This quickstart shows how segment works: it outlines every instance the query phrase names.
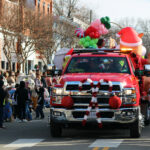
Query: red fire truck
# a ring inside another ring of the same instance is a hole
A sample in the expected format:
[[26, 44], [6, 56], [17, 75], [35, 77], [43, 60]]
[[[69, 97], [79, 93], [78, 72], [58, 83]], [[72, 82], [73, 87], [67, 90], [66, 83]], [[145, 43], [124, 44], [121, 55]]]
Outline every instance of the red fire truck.
[[[139, 68], [135, 68], [135, 65], [133, 65], [133, 61], [136, 55], [130, 55], [132, 50], [128, 49], [124, 50], [108, 49], [74, 49], [73, 55], [72, 55], [65, 68], [61, 74], [59, 83], [54, 86], [52, 90], [50, 113], [50, 124], [51, 136], [58, 137], [62, 135], [62, 128], [73, 128], [88, 127], [95, 130], [95, 127], [102, 128], [109, 127], [107, 128], [118, 127], [125, 127], [129, 128], [131, 137], [140, 137], [142, 129], [144, 126], [144, 122], [146, 126], [150, 123], [149, 106], [149, 101], [143, 99], [143, 76], [147, 76], [150, 69], [150, 65], [145, 65], [143, 69]], [[141, 63], [137, 61], [136, 64]]]

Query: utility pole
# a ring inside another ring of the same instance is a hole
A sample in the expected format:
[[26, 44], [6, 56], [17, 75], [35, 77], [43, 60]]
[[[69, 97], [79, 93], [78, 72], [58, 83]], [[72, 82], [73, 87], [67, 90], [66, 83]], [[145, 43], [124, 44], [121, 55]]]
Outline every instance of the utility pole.
[[92, 21], [92, 10], [90, 10], [90, 24]]

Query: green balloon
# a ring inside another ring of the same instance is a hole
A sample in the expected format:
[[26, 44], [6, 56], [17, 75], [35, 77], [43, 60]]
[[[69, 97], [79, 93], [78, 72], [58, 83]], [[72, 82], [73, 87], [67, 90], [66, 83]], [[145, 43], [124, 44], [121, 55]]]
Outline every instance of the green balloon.
[[101, 23], [105, 23], [105, 18], [103, 17], [99, 20], [101, 20]]
[[109, 29], [111, 28], [111, 24], [107, 22], [106, 21], [105, 26], [108, 30]]
[[82, 41], [80, 39], [79, 44], [80, 45], [82, 45]]
[[86, 36], [85, 39], [86, 41], [90, 41], [91, 40], [90, 36]]
[[98, 39], [93, 39], [95, 45], [96, 43], [97, 45]]
[[104, 17], [106, 18], [107, 22], [110, 22], [110, 18], [108, 16]]
[[84, 45], [85, 48], [88, 48], [90, 46], [89, 42], [85, 42]]
[[95, 44], [94, 40], [92, 40], [89, 42], [91, 47], [92, 46]]
[[84, 38], [80, 39], [80, 40], [82, 44], [85, 43], [85, 38]]
[[97, 48], [97, 45], [95, 44], [92, 46], [95, 48]]

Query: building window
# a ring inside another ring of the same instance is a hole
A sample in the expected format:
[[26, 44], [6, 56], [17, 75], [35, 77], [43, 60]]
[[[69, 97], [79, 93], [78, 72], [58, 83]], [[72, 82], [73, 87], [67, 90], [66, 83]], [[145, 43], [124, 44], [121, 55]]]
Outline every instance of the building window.
[[9, 69], [8, 64], [8, 62], [6, 62], [6, 70], [8, 70]]
[[49, 15], [50, 11], [50, 4], [48, 4], [47, 8], [47, 12]]
[[13, 62], [12, 65], [12, 71], [16, 72], [15, 71], [15, 62]]
[[43, 69], [42, 68], [42, 62], [38, 62], [39, 70]]
[[43, 15], [45, 12], [45, 2], [43, 2]]
[[40, 0], [38, 0], [38, 11], [40, 11]]
[[4, 69], [5, 69], [5, 61], [1, 61], [1, 68]]

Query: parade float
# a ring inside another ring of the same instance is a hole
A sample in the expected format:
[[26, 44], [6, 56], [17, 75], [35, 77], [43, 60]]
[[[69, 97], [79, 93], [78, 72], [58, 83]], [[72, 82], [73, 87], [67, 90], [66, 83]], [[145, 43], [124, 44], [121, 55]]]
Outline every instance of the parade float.
[[[50, 111], [50, 127], [51, 135], [55, 137], [61, 136], [63, 128], [78, 128], [101, 129], [106, 127], [110, 128], [115, 127], [124, 127], [130, 129], [130, 136], [136, 138], [140, 137], [142, 129], [144, 125], [149, 125], [150, 121], [149, 108], [149, 101], [143, 98], [145, 92], [144, 89], [144, 85], [143, 76], [149, 76], [150, 66], [145, 64], [149, 61], [141, 58], [142, 50], [141, 48], [142, 43], [141, 38], [133, 28], [122, 29], [118, 34], [120, 37], [120, 49], [97, 49], [96, 42], [102, 34], [107, 34], [110, 27], [110, 21], [109, 17], [105, 17], [91, 23], [91, 24], [84, 32], [82, 29], [78, 29], [74, 32], [80, 39], [79, 44], [83, 46], [83, 49], [75, 48], [68, 53], [70, 56], [66, 60], [62, 74], [59, 83], [55, 84], [52, 90], [52, 95], [50, 103], [51, 104]], [[127, 37], [122, 35], [129, 32]]]

